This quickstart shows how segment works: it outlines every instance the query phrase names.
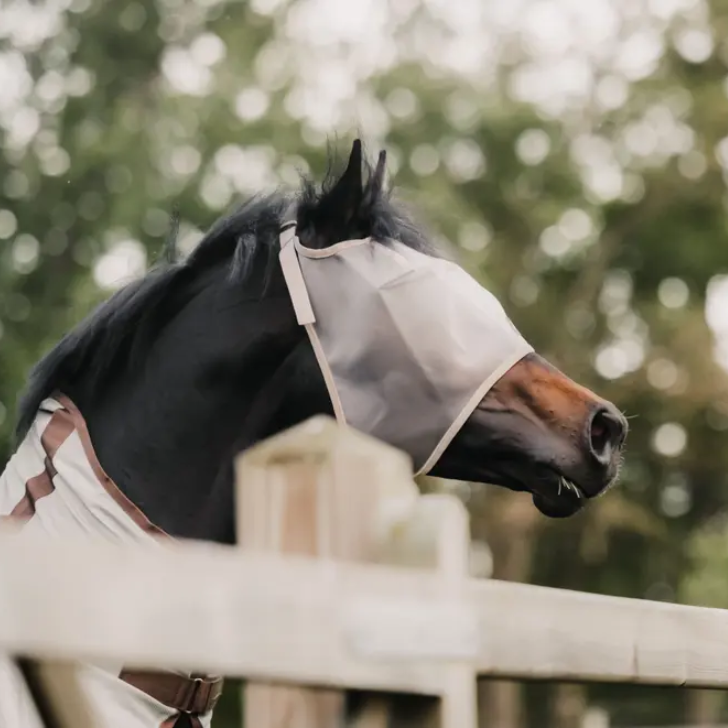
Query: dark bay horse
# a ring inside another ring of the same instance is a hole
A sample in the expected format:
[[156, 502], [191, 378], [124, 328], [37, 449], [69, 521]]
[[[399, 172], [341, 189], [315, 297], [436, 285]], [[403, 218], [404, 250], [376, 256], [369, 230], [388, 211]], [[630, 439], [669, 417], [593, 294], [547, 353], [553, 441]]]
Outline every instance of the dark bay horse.
[[[186, 261], [170, 260], [119, 291], [62, 339], [34, 368], [20, 408], [18, 434], [22, 439], [44, 398], [59, 390], [72, 399], [83, 414], [101, 464], [120, 489], [156, 524], [172, 536], [234, 543], [233, 456], [260, 440], [318, 413], [333, 412], [322, 375], [304, 331], [298, 326], [278, 262], [279, 227], [286, 209], [294, 203], [300, 240], [311, 248], [325, 248], [341, 241], [370, 236], [384, 245], [391, 238], [419, 251], [436, 255], [426, 237], [383, 190], [384, 154], [375, 170], [364, 161], [358, 141], [342, 174], [331, 174], [320, 189], [306, 181], [297, 195], [273, 194], [253, 199], [214, 225]], [[607, 488], [616, 477], [628, 424], [615, 406], [569, 379], [533, 352], [514, 365], [487, 393], [436, 464], [432, 475], [495, 484], [532, 493], [535, 505], [548, 516], [569, 516]]]

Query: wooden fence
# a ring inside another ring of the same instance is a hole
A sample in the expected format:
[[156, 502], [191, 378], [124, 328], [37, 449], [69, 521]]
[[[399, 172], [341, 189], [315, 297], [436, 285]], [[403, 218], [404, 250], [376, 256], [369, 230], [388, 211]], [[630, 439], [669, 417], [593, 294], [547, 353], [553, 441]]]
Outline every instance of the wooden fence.
[[[0, 651], [23, 657], [27, 675], [55, 717], [53, 725], [83, 728], [94, 725], [74, 683], [73, 660], [102, 659], [137, 666], [205, 671], [246, 678], [244, 723], [247, 728], [300, 728], [436, 726], [476, 728], [476, 678], [481, 677], [619, 682], [728, 688], [728, 612], [471, 578], [469, 571], [470, 541], [467, 514], [458, 500], [440, 495], [418, 496], [407, 457], [392, 448], [319, 417], [254, 447], [237, 461], [237, 519], [239, 546], [229, 547], [190, 542], [139, 550], [80, 540], [48, 545], [27, 541], [20, 547], [9, 534], [0, 536]], [[346, 707], [347, 690], [368, 691], [354, 713]]]

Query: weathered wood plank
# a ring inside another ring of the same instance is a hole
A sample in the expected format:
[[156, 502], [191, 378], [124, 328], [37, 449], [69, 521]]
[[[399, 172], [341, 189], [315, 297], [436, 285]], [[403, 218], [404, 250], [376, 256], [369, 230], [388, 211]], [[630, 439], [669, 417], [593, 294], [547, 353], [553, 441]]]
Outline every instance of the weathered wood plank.
[[728, 611], [613, 597], [495, 581], [471, 582], [470, 598], [477, 607], [482, 643], [479, 651], [478, 674], [520, 679], [537, 678], [577, 681], [631, 682], [660, 685], [728, 686], [728, 672], [723, 657], [728, 638]]
[[[0, 650], [47, 658], [91, 660], [106, 659], [140, 667], [176, 667], [278, 682], [299, 682], [312, 685], [438, 694], [440, 679], [439, 665], [428, 659], [422, 665], [390, 664], [351, 653], [357, 642], [356, 610], [361, 603], [382, 604], [381, 598], [392, 588], [395, 600], [389, 603], [397, 614], [428, 603], [433, 619], [450, 619], [450, 611], [441, 612], [432, 601], [438, 598], [440, 584], [418, 573], [413, 582], [396, 569], [385, 569], [384, 581], [374, 576], [374, 589], [364, 586], [381, 567], [324, 562], [294, 557], [278, 558], [261, 554], [243, 556], [237, 548], [195, 543], [153, 549], [125, 549], [84, 539], [55, 545], [0, 539]], [[416, 583], [420, 585], [413, 593], [406, 589]], [[368, 574], [360, 586], [359, 575]]]
[[[90, 548], [86, 540], [48, 545], [0, 537], [0, 649], [49, 658], [109, 659], [146, 666], [175, 666], [274, 681], [439, 695], [444, 673], [453, 664], [471, 665], [480, 675], [512, 678], [607, 681], [728, 688], [728, 663], [724, 657], [728, 638], [728, 611], [611, 597], [488, 580], [467, 579], [456, 593], [442, 590], [442, 577], [425, 570], [254, 555], [243, 555], [235, 548], [192, 543], [153, 550], [123, 550], [101, 542]], [[189, 624], [207, 626], [190, 631]]]

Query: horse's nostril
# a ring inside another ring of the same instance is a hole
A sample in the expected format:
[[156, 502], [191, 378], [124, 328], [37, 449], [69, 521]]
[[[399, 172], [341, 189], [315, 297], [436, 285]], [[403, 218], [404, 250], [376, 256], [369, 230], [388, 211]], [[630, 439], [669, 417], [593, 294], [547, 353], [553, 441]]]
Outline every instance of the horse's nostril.
[[590, 436], [591, 440], [591, 448], [596, 452], [602, 452], [608, 445], [609, 429], [603, 417], [598, 416], [593, 419]]
[[589, 434], [589, 441], [592, 454], [601, 464], [607, 465], [611, 462], [614, 451], [621, 447], [625, 439], [627, 426], [624, 418], [617, 410], [607, 406], [603, 406], [596, 410], [592, 417]]

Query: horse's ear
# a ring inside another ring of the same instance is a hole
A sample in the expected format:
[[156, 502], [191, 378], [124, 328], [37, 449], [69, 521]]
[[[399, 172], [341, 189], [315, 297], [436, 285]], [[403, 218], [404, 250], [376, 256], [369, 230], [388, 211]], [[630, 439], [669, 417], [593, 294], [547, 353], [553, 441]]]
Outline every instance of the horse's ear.
[[378, 161], [375, 169], [372, 175], [369, 185], [369, 193], [371, 200], [375, 200], [379, 198], [382, 192], [384, 187], [386, 168], [386, 150], [381, 150], [378, 157]]
[[359, 211], [363, 198], [363, 184], [362, 145], [360, 139], [356, 139], [353, 143], [347, 166], [345, 170], [326, 196], [326, 202], [334, 216], [343, 224], [348, 224], [355, 218]]
[[319, 248], [327, 247], [343, 240], [365, 237], [371, 234], [371, 207], [378, 197], [384, 183], [386, 153], [380, 153], [376, 168], [365, 182], [363, 152], [361, 140], [357, 138], [353, 143], [346, 169], [310, 208], [299, 209], [299, 232], [303, 237], [304, 244]]

